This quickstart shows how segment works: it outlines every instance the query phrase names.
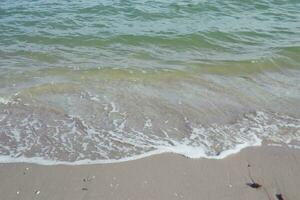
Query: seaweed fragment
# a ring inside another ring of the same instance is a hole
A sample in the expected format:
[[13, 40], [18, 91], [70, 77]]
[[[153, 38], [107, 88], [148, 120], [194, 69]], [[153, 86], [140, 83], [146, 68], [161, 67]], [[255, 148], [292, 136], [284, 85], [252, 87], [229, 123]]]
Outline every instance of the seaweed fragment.
[[251, 183], [247, 183], [245, 184], [252, 188], [257, 189], [262, 187], [262, 185], [254, 181], [254, 180], [251, 175], [250, 169], [251, 165], [249, 164], [247, 165], [248, 169], [248, 175], [251, 181]]
[[278, 200], [284, 200], [283, 195], [280, 193], [275, 195]]
[[263, 186], [255, 182], [251, 182], [253, 183], [247, 183], [246, 185], [250, 186], [252, 188], [257, 189]]

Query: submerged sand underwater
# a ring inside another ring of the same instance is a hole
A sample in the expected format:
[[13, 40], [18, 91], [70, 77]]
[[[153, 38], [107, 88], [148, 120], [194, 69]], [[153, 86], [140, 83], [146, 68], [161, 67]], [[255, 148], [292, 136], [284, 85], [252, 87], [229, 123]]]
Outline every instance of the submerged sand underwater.
[[[2, 89], [13, 87], [8, 92], [13, 94], [2, 99], [0, 103], [0, 123], [1, 137], [0, 144], [1, 162], [29, 162], [47, 164], [70, 163], [68, 164], [105, 163], [132, 160], [150, 155], [168, 152], [178, 153], [191, 158], [223, 158], [248, 146], [256, 146], [263, 143], [287, 146], [299, 149], [300, 127], [300, 84], [300, 72], [296, 69], [287, 69], [280, 73], [276, 70], [270, 71], [230, 75], [204, 73], [193, 73], [174, 71], [148, 71], [144, 72], [113, 69], [109, 70], [74, 70], [50, 69], [25, 72], [19, 75], [13, 74], [11, 79], [6, 76], [6, 86]], [[17, 85], [10, 86], [10, 81]]]

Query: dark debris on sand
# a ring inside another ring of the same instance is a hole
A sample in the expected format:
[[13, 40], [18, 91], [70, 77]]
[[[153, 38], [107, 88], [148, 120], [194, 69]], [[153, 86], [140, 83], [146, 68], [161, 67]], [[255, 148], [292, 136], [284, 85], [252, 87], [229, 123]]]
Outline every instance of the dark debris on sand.
[[276, 198], [279, 200], [284, 200], [283, 195], [281, 194], [276, 194]]
[[[247, 183], [245, 184], [252, 188], [257, 189], [262, 187], [263, 186], [255, 182], [251, 175], [250, 169], [251, 165], [249, 164], [247, 165], [248, 169], [248, 174], [251, 181], [251, 183]], [[284, 196], [280, 193], [277, 193], [275, 196], [277, 200], [286, 200], [282, 197]], [[267, 193], [269, 198], [270, 199], [271, 199], [268, 193]], [[268, 192], [266, 190], [264, 191]]]
[[262, 185], [254, 181], [254, 180], [251, 175], [250, 169], [251, 165], [249, 164], [247, 165], [248, 169], [248, 174], [251, 181], [251, 183], [247, 183], [245, 184], [252, 188], [257, 189], [262, 187]]
[[253, 183], [249, 183], [245, 184], [252, 188], [257, 189], [262, 187], [263, 186], [255, 182], [251, 182]]

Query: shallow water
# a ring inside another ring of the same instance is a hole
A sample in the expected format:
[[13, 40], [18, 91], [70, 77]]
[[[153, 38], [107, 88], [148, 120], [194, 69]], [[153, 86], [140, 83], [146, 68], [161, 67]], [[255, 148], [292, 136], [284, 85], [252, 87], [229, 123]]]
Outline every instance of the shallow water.
[[106, 1], [73, 2], [51, 1], [17, 1], [5, 0], [0, 2], [0, 162], [22, 161], [44, 163], [69, 162], [73, 163], [104, 162], [112, 162], [137, 158], [157, 153], [172, 152], [195, 158], [203, 157], [214, 158], [222, 158], [247, 146], [261, 145], [261, 143], [285, 145], [299, 149], [300, 133], [300, 2], [291, 0], [278, 2], [269, 0], [249, 1]]

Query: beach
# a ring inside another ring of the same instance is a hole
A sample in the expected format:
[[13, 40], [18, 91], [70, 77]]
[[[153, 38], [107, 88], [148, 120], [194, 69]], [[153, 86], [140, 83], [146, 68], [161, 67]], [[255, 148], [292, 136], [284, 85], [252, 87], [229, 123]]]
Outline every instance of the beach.
[[[157, 155], [133, 161], [111, 164], [80, 165], [76, 166], [57, 165], [49, 166], [22, 163], [12, 164], [0, 164], [0, 171], [1, 186], [0, 187], [1, 199], [42, 199], [46, 200], [109, 199], [117, 200], [162, 199], [204, 199], [211, 200], [216, 199], [231, 200], [246, 199], [277, 200], [276, 194], [281, 194], [284, 199], [296, 199], [300, 198], [299, 188], [300, 184], [300, 150], [278, 147], [263, 146], [246, 148], [239, 153], [230, 156], [224, 159], [217, 160], [213, 159], [190, 159], [174, 154], [167, 154]], [[251, 178], [263, 187], [255, 189], [246, 184], [252, 183]]]
[[295, 200], [300, 199], [300, 126], [300, 0], [277, 1], [269, 0], [238, 1], [234, 0], [170, 0], [84, 1], [0, 0], [0, 200], [119, 200], [169, 200], [173, 199], [200, 200]]

